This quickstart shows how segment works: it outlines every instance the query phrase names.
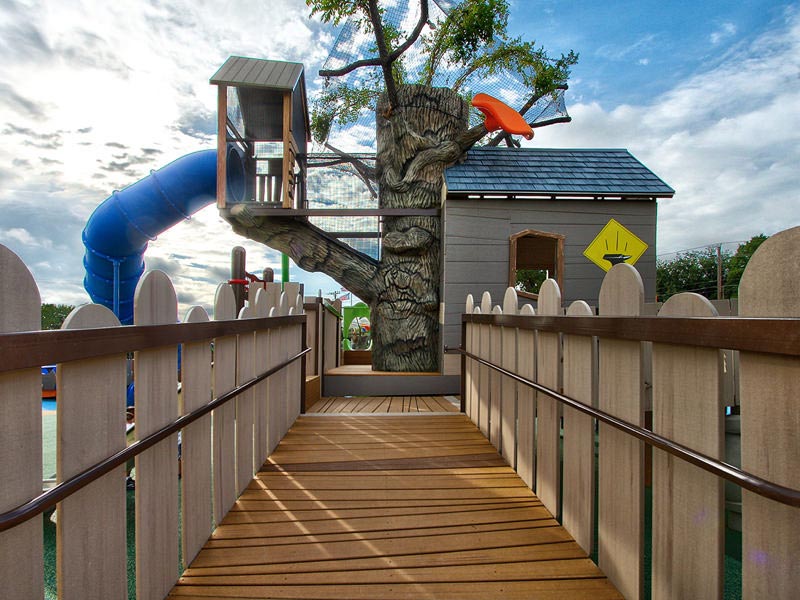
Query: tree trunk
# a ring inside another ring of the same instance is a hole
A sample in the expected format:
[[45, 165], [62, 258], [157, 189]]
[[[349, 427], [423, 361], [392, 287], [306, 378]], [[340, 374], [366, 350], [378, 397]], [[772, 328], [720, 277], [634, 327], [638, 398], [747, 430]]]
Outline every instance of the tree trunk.
[[[384, 222], [381, 262], [376, 261], [329, 236], [306, 221], [288, 217], [260, 217], [251, 213], [245, 203], [223, 213], [237, 233], [288, 254], [304, 270], [325, 272], [370, 305], [373, 341], [372, 364], [375, 370], [402, 372], [433, 372], [439, 370], [441, 353], [439, 323], [441, 272], [441, 218], [425, 216], [385, 217]], [[444, 168], [458, 160], [487, 131], [482, 125], [467, 130], [468, 106], [453, 90], [414, 85], [398, 87], [398, 103], [391, 108], [383, 97], [377, 108], [377, 157], [375, 170], [379, 187], [380, 208], [414, 208], [427, 209], [440, 207]]]
[[[387, 371], [438, 371], [440, 366], [440, 342], [439, 319], [441, 273], [441, 222], [439, 217], [387, 217], [384, 221], [380, 275], [385, 285], [370, 304], [373, 341], [373, 369]], [[385, 96], [377, 106], [377, 169], [380, 207], [385, 208], [438, 208], [441, 204], [444, 167], [455, 160], [449, 145], [466, 130], [468, 110], [464, 100], [449, 89], [420, 86], [404, 86], [398, 89], [398, 105], [389, 110]]]

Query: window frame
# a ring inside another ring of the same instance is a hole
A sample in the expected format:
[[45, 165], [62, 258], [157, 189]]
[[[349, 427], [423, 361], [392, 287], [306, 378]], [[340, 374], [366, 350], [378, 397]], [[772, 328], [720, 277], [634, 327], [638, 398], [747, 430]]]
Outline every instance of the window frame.
[[[555, 269], [555, 279], [562, 293], [564, 289], [563, 282], [564, 260], [564, 244], [565, 236], [561, 234], [531, 229], [526, 229], [511, 235], [509, 239], [509, 268], [508, 283], [509, 287], [516, 288], [517, 254], [518, 240], [525, 237], [540, 237], [555, 240], [556, 244]], [[538, 294], [517, 290], [518, 296], [534, 300], [538, 300]]]

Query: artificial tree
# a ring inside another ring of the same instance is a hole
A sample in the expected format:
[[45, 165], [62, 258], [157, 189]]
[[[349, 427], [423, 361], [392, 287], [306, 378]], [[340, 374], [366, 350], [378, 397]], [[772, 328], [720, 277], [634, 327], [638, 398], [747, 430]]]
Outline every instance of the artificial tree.
[[[506, 0], [465, 0], [452, 8], [438, 0], [437, 6], [448, 8], [446, 17], [434, 23], [430, 18], [428, 0], [408, 0], [420, 3], [417, 24], [407, 36], [385, 19], [385, 11], [376, 0], [307, 0], [312, 14], [335, 26], [350, 18], [362, 32], [374, 38], [373, 57], [356, 60], [339, 68], [319, 71], [326, 81], [312, 113], [312, 130], [317, 141], [326, 142], [332, 126], [354, 122], [366, 107], [376, 112], [376, 164], [372, 168], [328, 144], [328, 148], [351, 161], [359, 177], [377, 183], [380, 209], [439, 209], [445, 168], [463, 158], [467, 150], [489, 133], [483, 123], [469, 127], [470, 106], [463, 94], [472, 77], [490, 77], [506, 70], [517, 76], [530, 94], [519, 112], [523, 114], [540, 99], [565, 88], [570, 66], [578, 59], [573, 52], [552, 60], [541, 47], [507, 35], [509, 10]], [[236, 232], [288, 254], [303, 270], [325, 272], [370, 305], [373, 338], [372, 365], [375, 370], [402, 372], [428, 372], [440, 369], [439, 323], [441, 266], [441, 221], [436, 214], [384, 216], [381, 260], [374, 259], [333, 238], [307, 221], [286, 217], [257, 217], [243, 204], [230, 213]], [[415, 45], [421, 44], [425, 60], [414, 81], [410, 76], [403, 57]], [[438, 73], [449, 73], [448, 87], [434, 87]], [[501, 132], [487, 142], [495, 145], [511, 138]], [[367, 69], [367, 76], [348, 80], [348, 74]]]

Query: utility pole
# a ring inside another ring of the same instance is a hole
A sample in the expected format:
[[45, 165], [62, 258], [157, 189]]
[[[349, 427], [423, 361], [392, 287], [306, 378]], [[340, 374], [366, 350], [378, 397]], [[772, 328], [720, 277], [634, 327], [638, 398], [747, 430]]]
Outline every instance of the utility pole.
[[722, 257], [721, 248], [721, 244], [719, 244], [716, 249], [717, 253], [717, 299], [720, 300], [724, 298], [723, 289]]

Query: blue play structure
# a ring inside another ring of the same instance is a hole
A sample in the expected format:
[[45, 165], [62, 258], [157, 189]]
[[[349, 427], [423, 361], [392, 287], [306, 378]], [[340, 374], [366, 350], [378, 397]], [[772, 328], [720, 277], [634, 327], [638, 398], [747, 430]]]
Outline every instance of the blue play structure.
[[[93, 301], [111, 309], [123, 324], [131, 324], [133, 317], [133, 296], [139, 279], [144, 271], [144, 255], [149, 241], [215, 200], [216, 194], [217, 154], [214, 149], [187, 154], [120, 191], [116, 191], [97, 207], [84, 228], [82, 237], [86, 250], [84, 258], [85, 271], [84, 286]], [[243, 199], [245, 184], [243, 159], [237, 148], [230, 146], [227, 153], [227, 197], [234, 201]]]

